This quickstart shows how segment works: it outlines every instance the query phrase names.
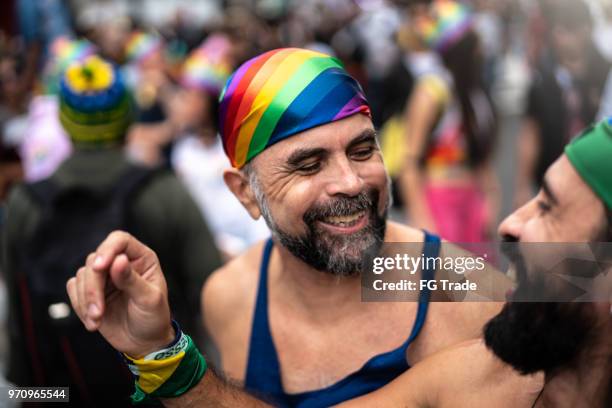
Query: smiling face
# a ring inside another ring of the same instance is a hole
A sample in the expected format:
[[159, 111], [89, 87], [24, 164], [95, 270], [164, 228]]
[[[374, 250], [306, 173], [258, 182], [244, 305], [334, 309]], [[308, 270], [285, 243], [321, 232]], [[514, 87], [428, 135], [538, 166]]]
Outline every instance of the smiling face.
[[389, 202], [388, 180], [371, 121], [366, 115], [357, 114], [344, 119], [311, 129], [272, 145], [252, 160], [248, 167], [247, 175], [240, 173], [248, 181], [243, 184], [244, 189], [236, 188], [238, 183], [234, 176], [226, 175], [226, 182], [253, 216], [263, 215], [277, 241], [295, 256], [316, 269], [338, 275], [351, 275], [359, 272], [365, 252], [381, 247], [384, 236], [386, 213]]
[[[523, 373], [533, 373], [542, 369], [548, 373], [573, 363], [589, 341], [594, 325], [592, 303], [534, 302], [520, 302], [524, 298], [535, 298], [534, 294], [538, 294], [538, 298], [560, 299], [564, 286], [544, 271], [551, 270], [551, 257], [556, 257], [555, 246], [521, 246], [518, 251], [514, 251], [510, 258], [517, 273], [519, 284], [513, 295], [513, 301], [506, 304], [500, 313], [485, 326], [484, 332], [486, 344], [501, 359]], [[499, 232], [505, 241], [540, 243], [547, 242], [595, 242], [607, 240], [608, 223], [605, 208], [602, 202], [580, 176], [564, 154], [548, 169], [542, 188], [536, 197], [505, 219], [499, 227]]]

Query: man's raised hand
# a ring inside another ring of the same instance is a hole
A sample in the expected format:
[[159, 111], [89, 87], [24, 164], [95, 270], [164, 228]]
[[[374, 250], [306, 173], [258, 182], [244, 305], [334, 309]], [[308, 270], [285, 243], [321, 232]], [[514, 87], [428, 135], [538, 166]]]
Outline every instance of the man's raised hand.
[[77, 271], [76, 276], [68, 280], [67, 289], [73, 309], [89, 331], [99, 330], [103, 337], [117, 350], [136, 358], [162, 348], [173, 340], [174, 334], [171, 322], [166, 283], [156, 253], [126, 232], [114, 231], [102, 242], [95, 252], [89, 255], [84, 266]]

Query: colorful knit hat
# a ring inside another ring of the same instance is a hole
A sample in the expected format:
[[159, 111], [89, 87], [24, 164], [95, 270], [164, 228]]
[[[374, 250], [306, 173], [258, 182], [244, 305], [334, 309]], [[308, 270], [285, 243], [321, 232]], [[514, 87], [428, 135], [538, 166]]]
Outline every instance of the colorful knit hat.
[[217, 98], [233, 69], [229, 60], [229, 55], [231, 44], [229, 40], [225, 35], [215, 34], [210, 36], [197, 48], [188, 56], [183, 66], [180, 81], [181, 85], [187, 88], [201, 90], [209, 93], [215, 98]]
[[587, 129], [566, 146], [565, 153], [569, 160], [581, 177], [590, 187], [603, 202], [608, 209], [612, 211], [612, 118], [609, 118]]
[[129, 37], [125, 47], [125, 57], [127, 62], [141, 63], [156, 51], [161, 49], [163, 46], [163, 40], [157, 35], [139, 31], [135, 31]]
[[42, 78], [43, 92], [46, 94], [59, 94], [59, 85], [61, 76], [68, 66], [75, 61], [81, 61], [87, 57], [95, 54], [96, 50], [95, 45], [84, 39], [75, 40], [62, 36], [55, 39], [50, 45], [48, 58], [43, 73]]
[[434, 0], [430, 6], [428, 15], [417, 17], [414, 22], [416, 31], [426, 43], [430, 47], [436, 51], [443, 52], [456, 43], [473, 27], [473, 19], [472, 14], [468, 7], [456, 1], [450, 0]]
[[225, 151], [233, 167], [240, 168], [262, 151], [273, 144], [305, 130], [341, 119], [357, 113], [362, 113], [370, 116], [370, 109], [361, 87], [345, 70], [339, 60], [324, 54], [309, 50], [293, 48], [286, 48], [269, 51], [246, 62], [232, 74], [221, 94], [220, 101], [220, 131]]
[[64, 128], [76, 144], [112, 144], [121, 141], [132, 120], [132, 108], [130, 98], [117, 69], [96, 55], [92, 55], [81, 62], [74, 62], [67, 69], [62, 78], [60, 86], [60, 120]]

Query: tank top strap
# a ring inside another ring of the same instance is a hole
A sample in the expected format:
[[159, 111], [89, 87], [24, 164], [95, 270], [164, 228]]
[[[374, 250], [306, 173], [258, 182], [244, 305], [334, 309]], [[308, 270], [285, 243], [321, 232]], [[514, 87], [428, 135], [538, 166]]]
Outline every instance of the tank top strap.
[[265, 244], [261, 265], [258, 288], [252, 326], [248, 355], [247, 372], [245, 378], [245, 388], [275, 395], [283, 392], [280, 374], [280, 367], [270, 330], [268, 311], [268, 269], [273, 246], [273, 242], [271, 238]]
[[[419, 334], [425, 322], [431, 295], [429, 288], [425, 287], [419, 294], [419, 301], [416, 318], [410, 335], [404, 344], [402, 349], [406, 349], [412, 341], [414, 341]], [[440, 245], [441, 241], [439, 237], [424, 230], [424, 240], [422, 253], [425, 258], [432, 257], [436, 257], [439, 255]], [[422, 279], [429, 281], [433, 279], [435, 275], [435, 268], [430, 268], [428, 267], [422, 270]]]

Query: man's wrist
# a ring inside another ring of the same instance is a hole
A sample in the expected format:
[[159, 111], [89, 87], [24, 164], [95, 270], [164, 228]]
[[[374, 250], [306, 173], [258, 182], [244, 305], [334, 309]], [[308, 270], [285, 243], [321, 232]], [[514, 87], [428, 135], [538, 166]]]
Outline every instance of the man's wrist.
[[158, 341], [134, 355], [130, 353], [125, 353], [135, 359], [139, 359], [144, 357], [150, 354], [163, 349], [171, 347], [179, 340], [181, 332], [180, 328], [176, 322], [173, 319], [167, 330], [165, 336]]

